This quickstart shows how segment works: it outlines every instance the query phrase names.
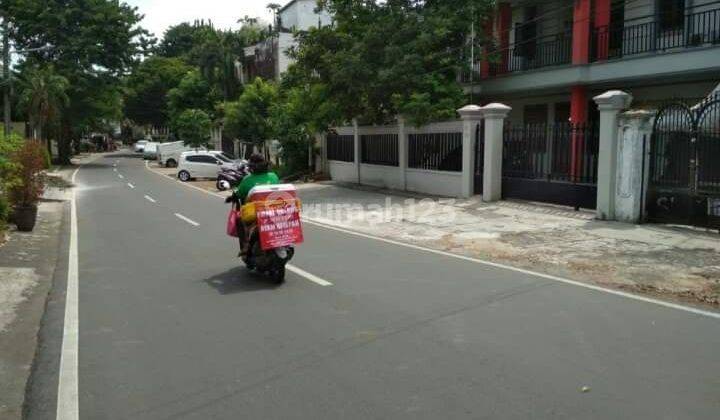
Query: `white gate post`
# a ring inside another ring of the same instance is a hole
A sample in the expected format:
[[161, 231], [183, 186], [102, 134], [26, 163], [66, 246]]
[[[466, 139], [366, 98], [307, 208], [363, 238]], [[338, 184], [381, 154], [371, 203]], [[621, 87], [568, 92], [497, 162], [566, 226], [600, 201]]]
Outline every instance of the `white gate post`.
[[407, 176], [406, 171], [408, 164], [408, 138], [405, 123], [405, 119], [401, 116], [397, 116], [398, 132], [398, 165], [401, 172], [401, 183], [403, 191], [407, 189]]
[[600, 113], [599, 142], [599, 149], [597, 179], [597, 198], [596, 217], [601, 220], [615, 220], [615, 198], [617, 179], [618, 131], [618, 115], [620, 111], [628, 107], [632, 100], [632, 96], [625, 92], [617, 90], [611, 90], [593, 98], [598, 105]]
[[482, 121], [480, 106], [470, 104], [465, 106], [457, 111], [461, 117], [463, 124], [462, 151], [461, 195], [463, 198], [471, 197], [474, 193], [474, 178], [475, 156], [475, 143], [474, 138], [476, 126]]
[[484, 162], [483, 185], [483, 202], [490, 202], [499, 201], [502, 197], [502, 169], [503, 147], [503, 129], [504, 121], [511, 109], [509, 106], [498, 103], [491, 103], [481, 108], [485, 126], [484, 141]]
[[619, 221], [634, 223], [640, 222], [643, 216], [645, 199], [649, 176], [649, 156], [650, 139], [652, 132], [652, 123], [655, 112], [647, 110], [634, 110], [619, 114], [619, 135], [617, 173], [617, 184], [615, 202], [615, 219]]
[[354, 147], [354, 162], [356, 170], [356, 181], [359, 185], [361, 182], [361, 173], [360, 166], [361, 158], [360, 156], [361, 152], [359, 132], [358, 123], [356, 118], [352, 120], [353, 125]]

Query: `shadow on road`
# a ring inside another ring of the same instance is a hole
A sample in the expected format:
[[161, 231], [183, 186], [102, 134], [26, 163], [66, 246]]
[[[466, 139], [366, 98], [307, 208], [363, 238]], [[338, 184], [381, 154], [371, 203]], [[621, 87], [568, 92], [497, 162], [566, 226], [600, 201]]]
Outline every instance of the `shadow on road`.
[[214, 288], [222, 295], [245, 292], [250, 292], [254, 291], [275, 289], [279, 286], [274, 284], [270, 279], [263, 275], [248, 271], [245, 267], [238, 266], [229, 270], [211, 277], [202, 281]]

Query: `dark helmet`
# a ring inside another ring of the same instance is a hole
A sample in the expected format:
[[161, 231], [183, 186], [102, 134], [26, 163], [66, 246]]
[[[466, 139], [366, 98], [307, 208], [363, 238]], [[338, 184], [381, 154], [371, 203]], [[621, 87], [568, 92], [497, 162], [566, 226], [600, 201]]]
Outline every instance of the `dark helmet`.
[[248, 166], [252, 174], [260, 174], [268, 172], [269, 168], [268, 163], [265, 158], [262, 154], [256, 154], [251, 155], [248, 162]]

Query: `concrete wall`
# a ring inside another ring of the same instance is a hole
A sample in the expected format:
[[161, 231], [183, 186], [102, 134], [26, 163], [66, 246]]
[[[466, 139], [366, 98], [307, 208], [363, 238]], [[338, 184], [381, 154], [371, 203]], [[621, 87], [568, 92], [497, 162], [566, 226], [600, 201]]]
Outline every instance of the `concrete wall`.
[[360, 164], [360, 184], [374, 186], [383, 188], [403, 190], [404, 188], [402, 177], [402, 169], [399, 167], [368, 164]]
[[406, 190], [414, 192], [443, 196], [458, 197], [462, 196], [461, 172], [432, 171], [408, 168], [406, 171]]
[[357, 167], [354, 162], [350, 162], [334, 161], [330, 160], [332, 161], [328, 161], [329, 172], [332, 179], [341, 182], [357, 183]]

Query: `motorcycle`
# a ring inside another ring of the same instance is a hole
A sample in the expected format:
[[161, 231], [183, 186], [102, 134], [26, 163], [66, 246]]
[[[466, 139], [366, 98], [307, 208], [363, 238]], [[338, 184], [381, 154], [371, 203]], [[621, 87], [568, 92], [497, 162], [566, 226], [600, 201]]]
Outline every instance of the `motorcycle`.
[[240, 183], [245, 176], [249, 174], [249, 171], [246, 163], [241, 163], [235, 168], [227, 168], [225, 167], [221, 168], [217, 176], [216, 187], [219, 191], [225, 191], [231, 188], [233, 188], [240, 184]]
[[283, 283], [285, 278], [285, 266], [293, 258], [295, 251], [295, 244], [302, 242], [302, 232], [299, 221], [299, 201], [296, 197], [294, 185], [286, 184], [256, 186], [250, 191], [246, 204], [239, 206], [239, 198], [234, 194], [225, 201], [234, 203], [236, 209], [239, 208], [239, 223], [243, 223], [244, 229], [238, 229], [238, 234], [245, 234], [247, 251], [241, 258], [248, 269], [257, 271], [267, 275], [278, 284]]

